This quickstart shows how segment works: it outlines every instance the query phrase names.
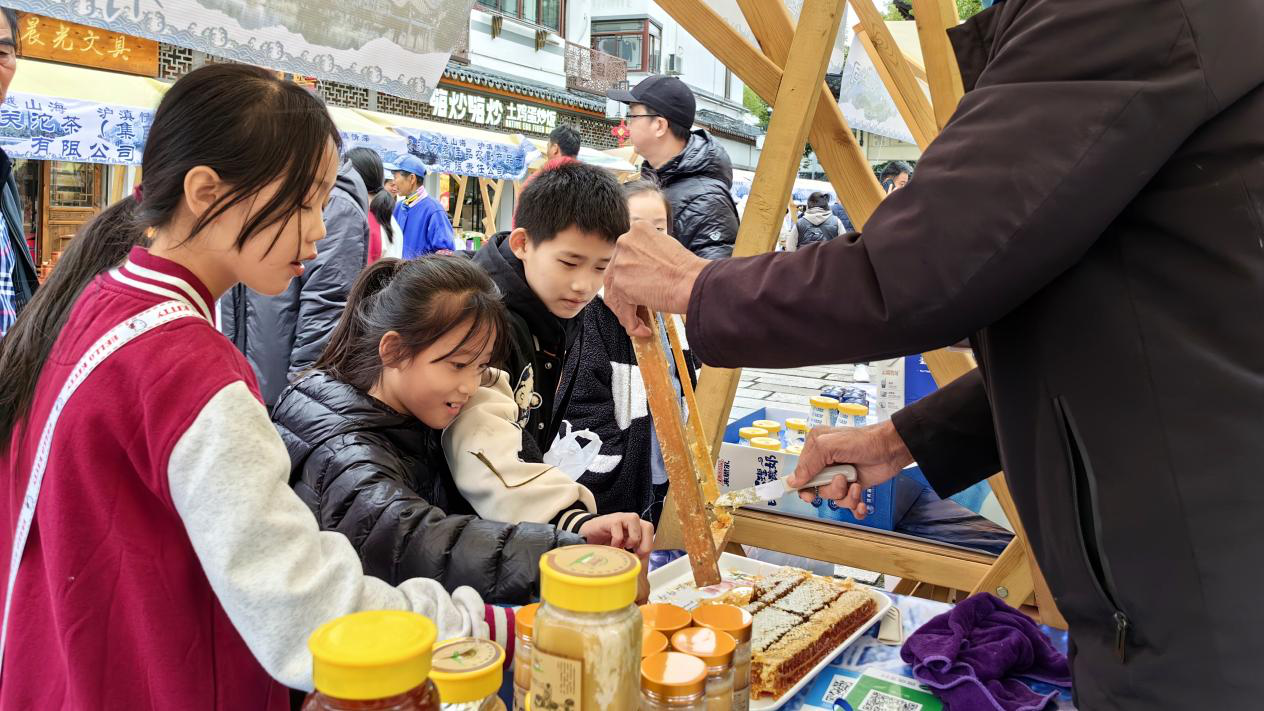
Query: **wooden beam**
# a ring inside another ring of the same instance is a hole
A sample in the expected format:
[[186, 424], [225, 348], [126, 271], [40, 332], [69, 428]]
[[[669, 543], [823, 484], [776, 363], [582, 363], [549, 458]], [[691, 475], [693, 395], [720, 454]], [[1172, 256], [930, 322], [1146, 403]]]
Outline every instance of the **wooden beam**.
[[111, 174], [110, 179], [110, 187], [106, 202], [109, 205], [121, 200], [124, 196], [126, 180], [126, 166], [116, 166], [110, 169]]
[[1026, 549], [1027, 561], [1031, 571], [1031, 576], [1034, 586], [1034, 595], [1036, 606], [1039, 612], [1041, 622], [1046, 625], [1064, 630], [1069, 628], [1068, 623], [1058, 608], [1047, 582], [1034, 557], [1030, 552], [1029, 542]]
[[959, 590], [971, 590], [997, 559], [986, 554], [899, 536], [883, 531], [795, 517], [752, 509], [741, 509], [734, 513], [733, 542], [858, 568], [881, 572], [907, 579]]
[[948, 348], [944, 348], [925, 353], [923, 357], [939, 388], [945, 386], [976, 367], [976, 363], [972, 352]]
[[714, 502], [718, 495], [718, 486], [713, 472], [714, 460], [705, 433], [699, 412], [691, 377], [692, 367], [686, 362], [678, 329], [675, 324], [675, 315], [665, 314], [663, 318], [687, 410], [686, 431], [690, 451], [699, 472], [707, 472], [700, 480], [706, 502]]
[[[681, 338], [675, 324], [676, 315], [664, 314], [663, 319], [676, 366], [676, 370], [688, 412], [685, 425], [687, 442], [696, 473], [702, 488], [704, 503], [713, 504], [719, 494], [714, 469], [715, 462], [709, 446], [690, 375], [692, 369], [685, 359]], [[712, 532], [716, 550], [724, 550], [731, 531], [732, 521], [731, 512], [725, 509], [712, 509]]]
[[[837, 194], [855, 225], [863, 224], [881, 200], [882, 194], [876, 180], [870, 180], [872, 171], [862, 149], [858, 144], [828, 86], [822, 81], [817, 106], [808, 138]], [[781, 0], [738, 0], [741, 9], [764, 53], [784, 70], [787, 65], [791, 41], [796, 30], [795, 20]]]
[[710, 450], [718, 455], [735, 397], [735, 393], [740, 380], [741, 370], [720, 368], [704, 364], [700, 372], [697, 390], [697, 397], [706, 438], [710, 445]]
[[[733, 256], [738, 257], [769, 252], [774, 248], [798, 172], [802, 154], [818, 105], [833, 101], [822, 102], [825, 72], [844, 6], [843, 0], [807, 0], [801, 12], [799, 28], [787, 44], [784, 35], [792, 32], [792, 22], [783, 4], [742, 0], [744, 9], [749, 5], [753, 20], [751, 24], [769, 47], [783, 51], [783, 64], [797, 70], [784, 76], [778, 87], [772, 117], [739, 230]], [[718, 452], [741, 370], [705, 367], [700, 377], [699, 400], [704, 403], [703, 416], [712, 451]], [[773, 5], [780, 7], [779, 14], [768, 10]], [[872, 171], [864, 170], [872, 178]]]
[[652, 336], [632, 338], [635, 355], [644, 381], [654, 427], [659, 441], [670, 484], [669, 500], [675, 499], [684, 548], [688, 553], [695, 583], [700, 587], [720, 583], [717, 552], [699, 476], [691, 456], [678, 402], [667, 365], [657, 315], [642, 311], [646, 322], [651, 326]]
[[684, 548], [683, 538], [676, 503], [676, 497], [670, 490], [664, 500], [663, 507], [655, 532], [655, 539], [654, 546], [655, 550], [678, 550]]
[[962, 80], [953, 49], [947, 35], [946, 30], [957, 25], [959, 21], [954, 0], [912, 0], [914, 14], [923, 56], [923, 62], [928, 80], [937, 127], [941, 131], [945, 127], [964, 93]]
[[884, 19], [879, 13], [872, 0], [851, 0], [851, 5], [857, 12], [863, 32], [858, 34], [878, 73], [919, 147], [924, 150], [938, 132], [932, 107], [916, 77], [913, 67], [895, 41]]
[[918, 581], [910, 579], [900, 579], [900, 582], [895, 585], [892, 592], [899, 595], [912, 595], [918, 585], [919, 585]]
[[971, 594], [987, 592], [1001, 598], [1014, 607], [1020, 607], [1035, 592], [1024, 541], [1016, 536], [1007, 546], [984, 576], [971, 588]]
[[[830, 96], [830, 100], [817, 102], [809, 139], [844, 208], [859, 230], [882, 200], [883, 193], [837, 102]], [[777, 110], [776, 100], [785, 62], [778, 64], [743, 37], [703, 0], [671, 0], [661, 6], [710, 52], [741, 78], [745, 84]], [[793, 34], [793, 20], [787, 18], [769, 25], [751, 28], [758, 34], [769, 32], [785, 38]], [[782, 0], [763, 0], [771, 4], [780, 4]]]
[[452, 223], [454, 229], [459, 229], [460, 224], [465, 202], [465, 198], [468, 184], [468, 180], [467, 176], [449, 176], [459, 184], [459, 190], [456, 204], [453, 210]]
[[[1027, 567], [1036, 605], [1045, 624], [1066, 629], [1067, 624], [1057, 607], [1047, 583], [1030, 548], [1030, 542], [1011, 494], [1005, 474], [1001, 472], [989, 477], [989, 485], [998, 502], [1015, 533], [1015, 540], [1022, 543], [1023, 564]], [[1018, 606], [1015, 602], [1009, 603]]]
[[496, 233], [499, 205], [504, 191], [505, 179], [495, 180], [484, 178], [478, 178], [485, 215], [482, 221], [485, 234], [489, 236]]
[[506, 179], [500, 179], [495, 182], [495, 195], [493, 201], [491, 212], [493, 217], [493, 231], [487, 234], [492, 234], [496, 231], [495, 226], [495, 220], [498, 220], [499, 214], [499, 209], [506, 187]]
[[777, 64], [741, 35], [718, 13], [704, 0], [668, 0], [660, 6], [693, 37], [763, 99], [771, 104], [777, 93], [777, 88], [782, 79], [782, 70]]

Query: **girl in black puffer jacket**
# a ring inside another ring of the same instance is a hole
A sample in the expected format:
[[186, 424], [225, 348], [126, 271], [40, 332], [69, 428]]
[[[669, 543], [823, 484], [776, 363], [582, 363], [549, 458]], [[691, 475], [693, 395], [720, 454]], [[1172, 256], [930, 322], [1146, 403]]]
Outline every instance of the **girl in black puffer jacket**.
[[432, 256], [410, 261], [384, 259], [368, 267], [356, 282], [344, 313], [314, 371], [304, 376], [283, 394], [273, 411], [273, 420], [287, 446], [292, 461], [291, 484], [316, 515], [322, 529], [343, 532], [361, 555], [366, 573], [394, 582], [420, 576], [437, 580], [450, 590], [468, 584], [490, 602], [515, 605], [529, 602], [537, 585], [539, 556], [554, 547], [584, 542], [580, 537], [543, 524], [509, 524], [480, 520], [455, 488], [440, 445], [440, 434], [487, 375], [488, 365], [499, 360], [505, 326], [504, 311], [494, 284], [478, 266], [461, 257]]

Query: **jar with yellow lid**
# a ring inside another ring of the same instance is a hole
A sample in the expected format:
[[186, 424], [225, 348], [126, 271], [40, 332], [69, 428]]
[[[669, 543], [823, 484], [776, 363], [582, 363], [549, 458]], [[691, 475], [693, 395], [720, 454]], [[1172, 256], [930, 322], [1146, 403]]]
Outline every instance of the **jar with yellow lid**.
[[760, 437], [768, 437], [768, 431], [762, 428], [753, 426], [739, 428], [739, 444], [749, 446], [752, 439]]
[[696, 657], [674, 652], [662, 652], [645, 658], [641, 663], [641, 697], [640, 710], [645, 711], [706, 711], [705, 697], [707, 674], [705, 663]]
[[531, 673], [531, 658], [533, 646], [533, 625], [536, 612], [539, 607], [539, 602], [520, 607], [515, 614], [515, 645], [513, 666], [514, 698], [513, 696], [514, 711], [525, 711], [530, 687]]
[[803, 449], [803, 445], [799, 444], [793, 444], [786, 447], [784, 451], [788, 454], [796, 456], [801, 456]]
[[641, 657], [644, 658], [668, 650], [669, 646], [668, 638], [662, 633], [647, 626], [643, 626], [643, 631], [641, 653]]
[[805, 444], [810, 429], [807, 418], [787, 418], [785, 422], [786, 426], [786, 437], [787, 449], [791, 446], [797, 445], [801, 446]]
[[733, 664], [736, 648], [735, 639], [725, 632], [707, 628], [693, 627], [676, 633], [670, 640], [674, 651], [694, 656], [702, 660], [707, 668], [707, 678], [705, 688], [705, 711], [731, 711], [733, 707], [734, 685], [734, 671]]
[[313, 680], [316, 691], [308, 696], [302, 707], [304, 711], [439, 711], [440, 705], [439, 692], [429, 678], [437, 630], [433, 622], [419, 614], [403, 611], [365, 611], [338, 618], [319, 627], [309, 638], [309, 648], [313, 656]]
[[750, 703], [750, 693], [753, 617], [748, 611], [740, 607], [731, 605], [715, 604], [717, 605], [702, 605], [693, 611], [693, 621], [696, 626], [720, 631], [732, 637], [735, 643], [735, 650], [733, 663], [734, 673], [733, 711], [748, 711]]
[[785, 435], [783, 431], [782, 423], [775, 420], [765, 419], [753, 421], [752, 426], [766, 430], [767, 436], [778, 439], [785, 445]]
[[781, 451], [781, 444], [780, 440], [770, 437], [756, 437], [751, 440], [750, 446], [757, 449], [773, 451]]
[[869, 413], [869, 408], [865, 405], [859, 403], [845, 402], [839, 404], [838, 410], [839, 414], [838, 426], [848, 426], [859, 427], [864, 426], [867, 422], [867, 417]]
[[692, 625], [692, 618], [690, 612], [679, 606], [667, 603], [651, 603], [639, 607], [645, 625], [660, 632], [669, 639], [675, 633]]
[[641, 562], [625, 550], [600, 545], [579, 545], [555, 549], [543, 555], [540, 563], [542, 603], [535, 615], [530, 694], [532, 708], [572, 708], [578, 711], [600, 710], [627, 711], [636, 708], [639, 696], [639, 665], [644, 622], [635, 602]]
[[820, 426], [834, 426], [837, 416], [837, 409], [840, 403], [837, 399], [830, 397], [817, 395], [809, 398], [810, 408], [808, 422], [809, 429]]
[[467, 638], [458, 638], [442, 642], [434, 648], [430, 677], [438, 689], [443, 711], [506, 711], [505, 703], [497, 696], [502, 683], [505, 652], [498, 644], [490, 640]]

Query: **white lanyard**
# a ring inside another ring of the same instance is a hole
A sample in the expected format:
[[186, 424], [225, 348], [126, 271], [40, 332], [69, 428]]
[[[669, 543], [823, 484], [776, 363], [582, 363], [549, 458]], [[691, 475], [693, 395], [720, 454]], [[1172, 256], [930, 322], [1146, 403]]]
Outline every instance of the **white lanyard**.
[[34, 517], [49, 455], [55, 426], [69, 399], [94, 369], [120, 348], [148, 331], [175, 320], [192, 317], [205, 319], [204, 315], [182, 300], [171, 300], [157, 305], [135, 315], [113, 328], [90, 347], [69, 374], [50, 410], [42, 430], [19, 515], [13, 541], [0, 635], [0, 668], [2, 668], [5, 643], [17, 573]]

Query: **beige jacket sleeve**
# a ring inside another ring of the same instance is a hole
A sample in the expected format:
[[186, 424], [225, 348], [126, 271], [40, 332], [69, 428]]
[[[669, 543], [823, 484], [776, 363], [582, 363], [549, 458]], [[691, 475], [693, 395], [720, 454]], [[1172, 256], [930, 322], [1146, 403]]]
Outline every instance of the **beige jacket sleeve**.
[[588, 489], [574, 481], [565, 473], [547, 464], [524, 462], [518, 457], [522, 444], [522, 432], [517, 423], [519, 413], [507, 375], [493, 370], [497, 377], [491, 386], [479, 388], [444, 432], [442, 440], [444, 453], [458, 489], [480, 516], [486, 519], [514, 523], [526, 522], [556, 523], [568, 530], [575, 530], [568, 524], [578, 517], [572, 511], [582, 508], [593, 514], [597, 511], [595, 499]]

